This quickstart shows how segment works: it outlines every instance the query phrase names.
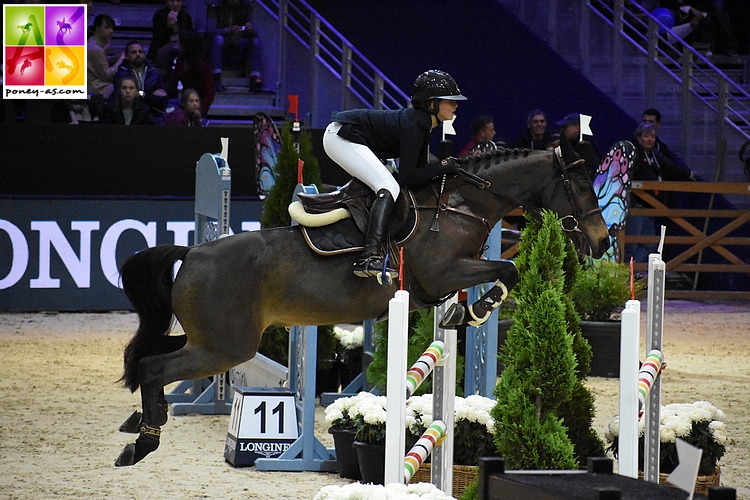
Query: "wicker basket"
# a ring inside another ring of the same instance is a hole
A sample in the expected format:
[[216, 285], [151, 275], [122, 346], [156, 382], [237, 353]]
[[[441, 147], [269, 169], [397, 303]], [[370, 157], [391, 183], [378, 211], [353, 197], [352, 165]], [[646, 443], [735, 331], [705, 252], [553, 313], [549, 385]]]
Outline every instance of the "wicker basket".
[[[455, 498], [460, 498], [468, 486], [474, 482], [478, 474], [478, 466], [453, 465], [453, 473], [452, 496]], [[411, 479], [410, 483], [424, 482], [431, 483], [431, 463], [426, 463], [419, 468]]]
[[[695, 494], [706, 495], [708, 494], [708, 488], [711, 486], [720, 486], [720, 481], [721, 469], [717, 465], [714, 474], [708, 475], [698, 475], [696, 481], [694, 492]], [[659, 483], [668, 486], [675, 487], [673, 484], [667, 481], [668, 473], [659, 473]], [[638, 475], [641, 480], [644, 477], [642, 471], [638, 471]]]

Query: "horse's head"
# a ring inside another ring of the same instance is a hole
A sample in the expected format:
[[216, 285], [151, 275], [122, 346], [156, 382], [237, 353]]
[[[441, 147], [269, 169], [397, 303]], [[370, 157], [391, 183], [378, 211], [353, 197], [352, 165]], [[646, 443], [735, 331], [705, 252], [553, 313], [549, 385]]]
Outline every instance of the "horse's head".
[[553, 152], [555, 173], [559, 176], [559, 180], [552, 194], [551, 199], [545, 204], [562, 218], [562, 226], [566, 233], [573, 241], [579, 254], [599, 259], [609, 247], [609, 236], [606, 224], [602, 216], [596, 195], [584, 161], [574, 150], [566, 138], [561, 135], [560, 147]]
[[514, 206], [522, 206], [526, 211], [537, 212], [543, 208], [553, 210], [562, 220], [563, 228], [574, 243], [579, 254], [598, 258], [602, 256], [609, 246], [609, 235], [583, 159], [575, 152], [564, 138], [559, 149], [554, 152], [509, 149], [490, 152], [479, 156], [461, 159], [461, 167], [467, 180], [494, 194], [496, 199], [505, 199], [505, 209], [499, 208], [499, 217], [504, 216]]

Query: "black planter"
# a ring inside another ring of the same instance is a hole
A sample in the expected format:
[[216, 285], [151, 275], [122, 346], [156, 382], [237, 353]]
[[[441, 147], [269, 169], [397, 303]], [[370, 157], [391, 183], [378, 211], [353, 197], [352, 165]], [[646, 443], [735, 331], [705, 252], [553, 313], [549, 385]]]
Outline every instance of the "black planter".
[[356, 434], [356, 430], [350, 429], [343, 429], [329, 428], [328, 432], [333, 436], [335, 449], [340, 477], [349, 479], [360, 480], [361, 475], [357, 453], [353, 446]]
[[370, 483], [384, 485], [385, 445], [374, 444], [355, 441], [353, 445], [357, 452], [361, 476], [361, 482], [365, 484]]
[[597, 377], [601, 377], [618, 378], [620, 371], [620, 357], [621, 325], [621, 321], [581, 321], [580, 326], [583, 336], [589, 343], [592, 350], [591, 367], [590, 376]]

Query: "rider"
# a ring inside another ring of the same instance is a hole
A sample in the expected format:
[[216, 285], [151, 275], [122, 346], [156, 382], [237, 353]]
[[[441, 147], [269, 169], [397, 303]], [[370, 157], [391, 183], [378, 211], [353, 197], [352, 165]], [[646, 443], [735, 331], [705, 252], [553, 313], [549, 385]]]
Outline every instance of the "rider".
[[[377, 194], [371, 209], [364, 247], [360, 256], [354, 263], [354, 274], [360, 277], [380, 276], [384, 272], [384, 257], [381, 249], [389, 218], [401, 188], [423, 183], [442, 174], [455, 174], [460, 169], [457, 161], [451, 158], [429, 163], [428, 159], [431, 131], [444, 121], [453, 119], [458, 105], [456, 101], [467, 99], [461, 94], [455, 81], [448, 73], [438, 70], [429, 70], [419, 75], [415, 81], [411, 101], [413, 108], [394, 110], [380, 110], [360, 109], [332, 113], [332, 122], [325, 131], [323, 142], [326, 153], [348, 173], [366, 184]], [[395, 179], [379, 158], [400, 158]], [[396, 270], [388, 267], [385, 271], [390, 279], [398, 277]]]

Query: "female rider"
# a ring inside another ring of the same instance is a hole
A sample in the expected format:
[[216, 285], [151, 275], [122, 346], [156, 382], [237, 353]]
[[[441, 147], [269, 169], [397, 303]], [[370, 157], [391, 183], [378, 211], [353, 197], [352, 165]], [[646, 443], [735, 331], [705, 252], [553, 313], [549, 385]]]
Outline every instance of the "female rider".
[[[453, 120], [458, 101], [467, 99], [460, 92], [454, 79], [447, 73], [437, 70], [430, 70], [419, 75], [415, 81], [411, 100], [413, 107], [399, 110], [381, 110], [359, 109], [333, 113], [332, 122], [325, 131], [323, 142], [326, 153], [348, 173], [370, 187], [376, 194], [370, 213], [364, 246], [361, 255], [354, 264], [354, 274], [360, 277], [375, 276], [382, 280], [384, 271], [391, 280], [398, 276], [394, 268], [384, 268], [384, 257], [381, 249], [389, 218], [401, 188], [423, 183], [442, 174], [455, 174], [458, 170], [458, 162], [450, 158], [428, 164], [428, 157], [431, 131], [445, 120]], [[395, 179], [379, 158], [400, 158]]]

